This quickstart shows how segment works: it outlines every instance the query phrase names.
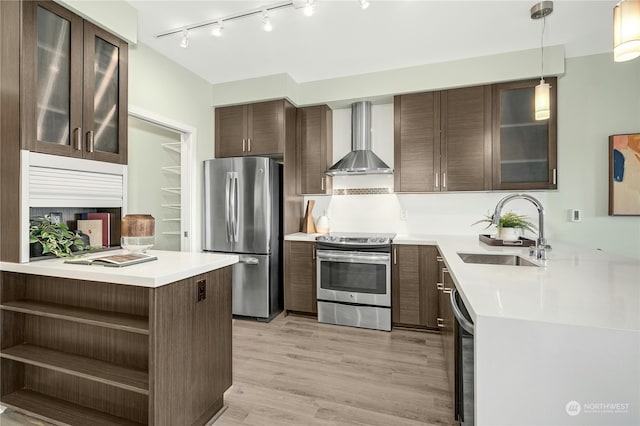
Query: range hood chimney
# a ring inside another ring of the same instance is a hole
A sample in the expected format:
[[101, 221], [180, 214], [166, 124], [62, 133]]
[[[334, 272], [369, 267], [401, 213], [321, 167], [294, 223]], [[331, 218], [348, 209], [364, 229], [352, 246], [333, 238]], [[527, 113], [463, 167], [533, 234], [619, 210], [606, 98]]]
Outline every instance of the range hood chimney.
[[394, 171], [371, 150], [372, 142], [372, 109], [371, 102], [367, 101], [363, 101], [352, 104], [352, 150], [347, 155], [337, 162], [326, 171], [326, 174], [330, 176], [343, 175], [370, 174], [390, 174]]

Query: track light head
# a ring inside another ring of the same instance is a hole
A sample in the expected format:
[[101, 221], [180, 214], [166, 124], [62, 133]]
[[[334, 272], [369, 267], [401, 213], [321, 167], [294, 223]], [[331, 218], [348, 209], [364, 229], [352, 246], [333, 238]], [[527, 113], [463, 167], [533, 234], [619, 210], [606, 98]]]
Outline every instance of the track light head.
[[306, 4], [304, 8], [304, 12], [305, 16], [312, 16], [314, 13], [315, 6], [314, 4], [314, 0], [307, 0]]
[[273, 26], [270, 19], [268, 14], [266, 10], [264, 10], [263, 13], [263, 27], [264, 31], [269, 32], [270, 32], [273, 30]]
[[189, 39], [189, 34], [188, 30], [182, 30], [182, 37], [180, 45], [180, 47], [185, 48], [187, 48], [189, 45], [190, 40]]
[[216, 37], [221, 37], [223, 33], [224, 28], [223, 21], [218, 21], [213, 27], [212, 31], [212, 35]]

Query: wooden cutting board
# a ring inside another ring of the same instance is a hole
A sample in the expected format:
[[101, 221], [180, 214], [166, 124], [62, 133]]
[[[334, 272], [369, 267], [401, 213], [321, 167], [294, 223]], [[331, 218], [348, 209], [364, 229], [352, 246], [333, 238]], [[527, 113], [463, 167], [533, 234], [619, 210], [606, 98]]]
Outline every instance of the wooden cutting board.
[[306, 233], [316, 233], [316, 227], [314, 222], [312, 213], [315, 202], [314, 200], [309, 200], [307, 206], [304, 218], [302, 223], [301, 232]]

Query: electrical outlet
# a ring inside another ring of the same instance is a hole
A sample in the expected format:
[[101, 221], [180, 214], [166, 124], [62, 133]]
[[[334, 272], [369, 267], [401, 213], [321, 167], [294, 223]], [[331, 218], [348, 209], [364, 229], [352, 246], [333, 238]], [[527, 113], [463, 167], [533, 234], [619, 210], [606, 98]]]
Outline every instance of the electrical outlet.
[[408, 218], [408, 211], [404, 209], [402, 209], [400, 213], [400, 220], [406, 221]]
[[197, 301], [199, 302], [206, 299], [206, 280], [200, 280], [197, 282], [198, 292], [197, 297]]
[[569, 212], [569, 218], [571, 222], [581, 222], [581, 210], [579, 209], [571, 209]]

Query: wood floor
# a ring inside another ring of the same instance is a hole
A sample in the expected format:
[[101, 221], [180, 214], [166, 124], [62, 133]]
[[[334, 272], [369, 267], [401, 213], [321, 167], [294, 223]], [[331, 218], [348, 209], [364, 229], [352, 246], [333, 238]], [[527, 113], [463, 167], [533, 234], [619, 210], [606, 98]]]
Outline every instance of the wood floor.
[[[452, 401], [448, 391], [440, 335], [395, 329], [392, 333], [321, 324], [314, 319], [281, 315], [268, 324], [234, 319], [233, 332], [233, 385], [225, 395], [226, 411], [215, 421], [214, 426], [274, 426], [351, 425], [384, 426], [451, 425]], [[49, 425], [8, 410], [0, 416], [1, 426], [34, 425]]]

